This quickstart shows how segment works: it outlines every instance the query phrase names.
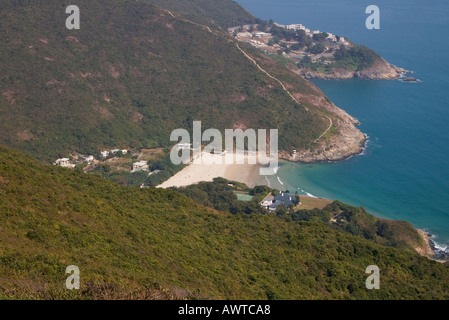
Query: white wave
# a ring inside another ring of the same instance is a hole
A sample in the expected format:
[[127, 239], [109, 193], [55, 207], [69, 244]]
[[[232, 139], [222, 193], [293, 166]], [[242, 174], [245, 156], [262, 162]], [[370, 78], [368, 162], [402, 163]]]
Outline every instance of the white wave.
[[305, 192], [306, 195], [313, 198], [319, 198], [307, 192]]
[[359, 154], [362, 156], [366, 155], [367, 150], [368, 146], [369, 143], [370, 145], [371, 139], [369, 135], [365, 134], [366, 141], [363, 147], [362, 148], [362, 152]]
[[448, 253], [449, 252], [448, 248], [449, 250], [448, 246], [444, 245], [441, 244], [436, 242], [437, 241], [432, 240], [432, 241], [437, 252], [439, 251], [440, 252], [444, 252]]
[[436, 252], [439, 253], [445, 253], [449, 254], [449, 247], [448, 245], [444, 245], [435, 241], [435, 240], [437, 237], [436, 235], [430, 232], [426, 229], [422, 229], [429, 235], [429, 238], [434, 247]]
[[278, 175], [277, 178], [277, 179], [281, 185], [285, 185], [284, 184], [280, 179]]
[[306, 195], [313, 198], [319, 198], [313, 195], [314, 194], [309, 193], [298, 187], [297, 189], [299, 190]]

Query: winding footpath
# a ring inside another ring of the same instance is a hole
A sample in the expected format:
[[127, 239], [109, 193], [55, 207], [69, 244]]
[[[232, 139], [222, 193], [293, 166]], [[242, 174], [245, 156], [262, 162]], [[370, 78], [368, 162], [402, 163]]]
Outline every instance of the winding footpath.
[[[280, 80], [269, 73], [264, 69], [251, 57], [242, 49], [240, 47], [238, 43], [234, 42], [236, 46], [258, 69], [264, 73], [269, 77], [273, 79], [279, 83], [283, 89], [291, 98], [294, 102], [300, 105], [302, 105], [291, 93]], [[327, 129], [316, 139], [312, 142], [314, 143], [318, 142], [323, 136], [325, 136], [332, 127], [333, 126], [333, 122], [331, 118], [326, 116], [330, 123]], [[303, 106], [307, 112], [309, 110], [307, 107]], [[206, 27], [208, 28], [211, 33], [210, 28]]]
[[[258, 69], [264, 73], [269, 77], [273, 79], [279, 83], [282, 87], [285, 92], [289, 95], [294, 102], [300, 105], [301, 105], [297, 99], [293, 96], [279, 79], [275, 77], [270, 74], [265, 70], [251, 57], [243, 50], [240, 48], [239, 44], [235, 42], [236, 47], [255, 65]], [[310, 110], [308, 108], [304, 106], [305, 110], [308, 111]]]
[[[304, 107], [306, 111], [311, 111], [307, 107], [302, 105], [292, 94], [279, 79], [272, 75], [263, 68], [249, 55], [244, 51], [234, 39], [228, 39], [228, 42], [233, 42], [236, 46], [239, 51], [250, 61], [261, 71], [269, 77], [279, 83], [284, 91], [286, 92], [295, 103]], [[314, 143], [318, 142], [322, 137], [326, 135], [333, 126], [333, 122], [331, 118], [327, 116], [325, 116], [329, 121], [329, 127], [316, 139], [312, 142]], [[196, 23], [192, 21], [184, 20], [188, 22], [199, 26], [206, 30], [213, 35], [219, 36], [213, 32], [208, 26]], [[178, 19], [168, 10], [167, 11], [174, 19]]]

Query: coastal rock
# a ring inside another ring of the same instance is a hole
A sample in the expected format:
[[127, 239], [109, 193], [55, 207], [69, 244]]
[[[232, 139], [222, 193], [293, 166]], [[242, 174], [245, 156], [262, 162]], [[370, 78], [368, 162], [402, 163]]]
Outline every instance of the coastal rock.
[[418, 79], [414, 77], [405, 77], [401, 79], [404, 82], [420, 82], [419, 79]]
[[328, 80], [335, 79], [347, 79], [356, 78], [374, 80], [382, 80], [398, 79], [402, 75], [406, 73], [410, 73], [410, 71], [397, 67], [389, 63], [383, 59], [382, 59], [375, 62], [372, 66], [363, 69], [359, 71], [354, 71], [343, 69], [339, 69], [335, 68], [329, 73], [323, 73], [315, 71], [308, 69], [301, 69], [298, 73], [306, 78], [311, 79], [313, 78], [318, 79], [324, 79]]
[[375, 62], [373, 66], [364, 69], [355, 73], [355, 78], [368, 79], [398, 79], [401, 75], [405, 73], [409, 73], [409, 71], [403, 69], [395, 66], [382, 59]]
[[[331, 115], [332, 122], [332, 126], [329, 131], [331, 134], [324, 136], [308, 149], [297, 150], [295, 154], [285, 151], [280, 151], [280, 158], [289, 161], [309, 163], [312, 162], [338, 161], [363, 152], [367, 139], [366, 135], [361, 132], [356, 126], [360, 124], [358, 120], [351, 116], [343, 110], [339, 108], [324, 96], [310, 95], [295, 93], [295, 97], [307, 102], [318, 107], [323, 108]], [[314, 90], [319, 90], [316, 86], [310, 83]], [[325, 121], [329, 121], [328, 116]]]

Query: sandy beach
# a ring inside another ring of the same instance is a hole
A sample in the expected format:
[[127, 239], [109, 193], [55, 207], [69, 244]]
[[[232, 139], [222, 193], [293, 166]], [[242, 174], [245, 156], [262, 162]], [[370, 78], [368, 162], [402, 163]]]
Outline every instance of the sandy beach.
[[[158, 188], [181, 187], [186, 186], [204, 181], [211, 181], [215, 178], [220, 177], [230, 180], [244, 183], [251, 188], [255, 186], [260, 178], [259, 171], [260, 166], [257, 162], [257, 154], [246, 155], [238, 155], [244, 159], [244, 164], [237, 164], [235, 160], [232, 164], [224, 164], [224, 155], [217, 155], [203, 152], [201, 164], [195, 161], [163, 183], [157, 186]], [[219, 161], [223, 159], [223, 164], [206, 164], [215, 161]], [[237, 156], [234, 152], [233, 157]]]

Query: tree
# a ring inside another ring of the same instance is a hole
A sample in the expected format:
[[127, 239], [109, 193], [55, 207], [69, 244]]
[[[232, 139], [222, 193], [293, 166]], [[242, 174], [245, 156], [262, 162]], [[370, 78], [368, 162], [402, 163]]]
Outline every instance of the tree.
[[327, 48], [321, 43], [317, 43], [319, 44], [315, 44], [313, 47], [312, 46], [309, 50], [310, 53], [315, 54], [319, 54], [323, 52]]
[[282, 40], [277, 36], [275, 36], [269, 40], [268, 45], [273, 46], [271, 45], [277, 44]]
[[300, 43], [296, 43], [291, 46], [291, 50], [299, 50], [304, 47], [304, 45]]
[[284, 206], [286, 205], [282, 204], [278, 206], [277, 206], [276, 210], [276, 214], [279, 215], [283, 215], [287, 213], [288, 211], [288, 209]]
[[301, 61], [302, 64], [308, 64], [312, 63], [312, 60], [310, 56], [307, 55], [303, 57]]
[[294, 201], [293, 201], [295, 205], [298, 205], [300, 203], [300, 199], [299, 195], [296, 194], [295, 197]]
[[313, 36], [313, 40], [321, 42], [323, 41], [328, 37], [328, 33], [322, 32], [323, 33], [314, 34]]

